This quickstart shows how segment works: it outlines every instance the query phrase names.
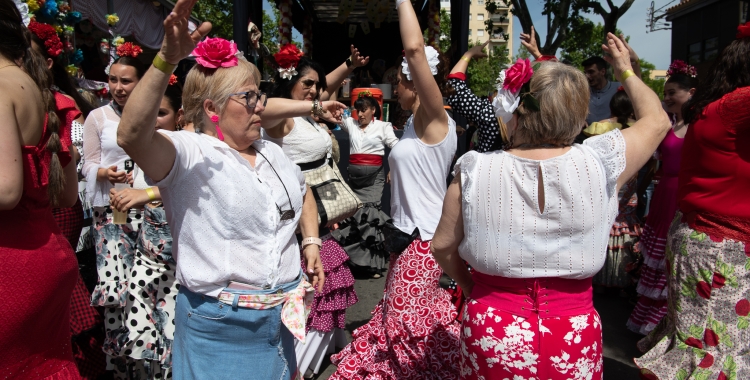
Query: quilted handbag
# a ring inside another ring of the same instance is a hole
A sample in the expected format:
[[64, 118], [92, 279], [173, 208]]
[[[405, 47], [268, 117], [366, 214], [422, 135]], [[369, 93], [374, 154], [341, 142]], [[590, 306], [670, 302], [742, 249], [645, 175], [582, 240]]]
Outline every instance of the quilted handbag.
[[318, 168], [308, 171], [304, 173], [305, 178], [313, 193], [318, 209], [318, 221], [320, 226], [329, 226], [342, 221], [354, 215], [364, 205], [361, 201], [343, 179], [342, 175], [335, 164], [329, 159], [326, 164]]

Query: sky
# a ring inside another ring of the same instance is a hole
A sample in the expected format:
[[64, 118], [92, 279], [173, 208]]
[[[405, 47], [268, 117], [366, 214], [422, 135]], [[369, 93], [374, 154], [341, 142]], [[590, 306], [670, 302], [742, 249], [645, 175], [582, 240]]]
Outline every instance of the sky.
[[[635, 0], [631, 7], [618, 21], [617, 28], [623, 31], [626, 36], [630, 36], [629, 44], [641, 58], [654, 64], [657, 69], [667, 69], [671, 61], [671, 30], [663, 30], [647, 33], [647, 10], [652, 0]], [[543, 7], [543, 0], [526, 0], [537, 33], [542, 37], [546, 37], [546, 17], [541, 14]], [[514, 49], [513, 56], [517, 55], [517, 49], [521, 47], [519, 36], [521, 32], [520, 23], [517, 17], [514, 17], [514, 30], [513, 43]], [[603, 23], [601, 16], [593, 13], [583, 15], [596, 23]], [[654, 0], [657, 9], [671, 0]], [[623, 0], [612, 0], [617, 5], [622, 4]], [[609, 9], [605, 2], [602, 7]], [[669, 7], [676, 5], [678, 3], [673, 3]]]
[[[655, 65], [657, 69], [667, 69], [670, 63], [671, 53], [671, 30], [663, 30], [647, 33], [646, 19], [647, 10], [652, 0], [635, 0], [631, 7], [619, 21], [617, 26], [626, 36], [630, 36], [630, 44], [639, 56]], [[541, 36], [546, 36], [546, 16], [542, 16], [543, 0], [526, 0], [537, 31]], [[521, 30], [518, 18], [514, 17], [515, 34], [512, 38], [514, 49], [513, 56], [517, 55], [517, 49], [521, 47], [519, 36]], [[583, 15], [596, 23], [602, 23], [601, 16], [592, 13]], [[671, 0], [654, 0], [656, 9], [665, 5]], [[263, 8], [270, 13], [273, 5], [268, 0], [264, 0]], [[293, 28], [293, 40], [302, 41], [302, 37], [297, 30]], [[623, 0], [612, 0], [616, 4], [621, 4]], [[677, 3], [669, 5], [673, 6]]]

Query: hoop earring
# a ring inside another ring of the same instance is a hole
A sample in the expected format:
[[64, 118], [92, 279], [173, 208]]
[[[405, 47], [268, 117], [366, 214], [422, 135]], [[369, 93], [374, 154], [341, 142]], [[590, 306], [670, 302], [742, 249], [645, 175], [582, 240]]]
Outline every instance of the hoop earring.
[[219, 126], [219, 119], [220, 119], [218, 115], [212, 115], [210, 119], [214, 124], [217, 135], [217, 137], [220, 141], [224, 141], [224, 137], [222, 132]]

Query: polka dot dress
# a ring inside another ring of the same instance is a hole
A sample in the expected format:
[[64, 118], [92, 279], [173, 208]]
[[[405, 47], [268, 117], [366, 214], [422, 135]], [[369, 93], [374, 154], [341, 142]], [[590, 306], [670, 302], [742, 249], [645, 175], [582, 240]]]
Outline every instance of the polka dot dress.
[[476, 150], [480, 153], [502, 149], [502, 140], [500, 136], [500, 127], [494, 113], [493, 107], [489, 101], [478, 98], [468, 87], [465, 81], [455, 78], [451, 78], [448, 83], [455, 89], [455, 94], [448, 97], [447, 102], [455, 112], [465, 117], [470, 122], [474, 123], [478, 130], [478, 145]]

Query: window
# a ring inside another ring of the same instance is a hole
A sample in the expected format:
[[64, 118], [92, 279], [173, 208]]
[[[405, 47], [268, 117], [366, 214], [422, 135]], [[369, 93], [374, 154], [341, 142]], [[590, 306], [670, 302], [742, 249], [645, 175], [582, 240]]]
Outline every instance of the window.
[[699, 63], [701, 60], [701, 50], [702, 44], [701, 42], [697, 42], [690, 45], [689, 44], [688, 53], [688, 63], [693, 65]]
[[468, 31], [468, 36], [471, 36], [472, 35], [472, 31], [470, 28]]
[[708, 61], [716, 59], [719, 53], [719, 44], [718, 37], [714, 37], [716, 38], [711, 38], [706, 40], [704, 46], [704, 58], [703, 56], [704, 61]]
[[484, 5], [484, 0], [479, 0], [477, 1], [478, 5]]
[[482, 29], [478, 29], [477, 32], [477, 36], [479, 37], [483, 37], [484, 35], [484, 30]]
[[484, 19], [484, 14], [482, 13], [478, 13], [477, 16], [477, 20], [479, 21], [483, 21]]
[[472, 19], [472, 15], [470, 12], [468, 16], [469, 21], [473, 20]]

